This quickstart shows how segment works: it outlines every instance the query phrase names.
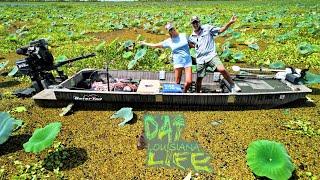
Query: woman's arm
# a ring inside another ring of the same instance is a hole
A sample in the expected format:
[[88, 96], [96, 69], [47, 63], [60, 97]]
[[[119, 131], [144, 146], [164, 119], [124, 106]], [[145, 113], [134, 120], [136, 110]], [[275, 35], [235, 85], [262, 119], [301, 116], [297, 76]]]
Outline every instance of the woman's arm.
[[152, 43], [148, 43], [144, 41], [142, 41], [138, 42], [142, 45], [143, 45], [154, 48], [163, 48], [163, 47], [162, 43], [158, 43], [156, 44]]

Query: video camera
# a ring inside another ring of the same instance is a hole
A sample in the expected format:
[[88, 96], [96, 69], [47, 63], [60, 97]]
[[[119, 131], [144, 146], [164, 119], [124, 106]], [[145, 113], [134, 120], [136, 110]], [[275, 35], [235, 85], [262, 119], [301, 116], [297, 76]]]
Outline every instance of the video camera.
[[[67, 79], [68, 78], [63, 71], [58, 69], [61, 66], [68, 63], [82, 59], [91, 57], [95, 56], [95, 52], [90, 54], [81, 56], [63, 61], [56, 64], [54, 64], [54, 59], [51, 53], [48, 48], [48, 43], [46, 39], [38, 39], [40, 40], [31, 41], [28, 46], [25, 46], [17, 49], [16, 53], [18, 54], [27, 56], [26, 58], [17, 61], [16, 64], [20, 73], [24, 75], [30, 76], [32, 81], [32, 85], [36, 92], [46, 89], [51, 85], [57, 84]], [[55, 69], [60, 77], [54, 77], [51, 71]]]

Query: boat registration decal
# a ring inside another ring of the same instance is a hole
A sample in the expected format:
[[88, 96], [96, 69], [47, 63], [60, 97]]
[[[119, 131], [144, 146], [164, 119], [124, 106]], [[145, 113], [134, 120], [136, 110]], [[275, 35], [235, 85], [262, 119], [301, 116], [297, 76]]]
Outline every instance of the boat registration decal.
[[235, 95], [229, 95], [227, 101], [229, 103], [235, 103], [236, 97]]
[[155, 97], [155, 102], [163, 102], [163, 96], [160, 94], [156, 94]]

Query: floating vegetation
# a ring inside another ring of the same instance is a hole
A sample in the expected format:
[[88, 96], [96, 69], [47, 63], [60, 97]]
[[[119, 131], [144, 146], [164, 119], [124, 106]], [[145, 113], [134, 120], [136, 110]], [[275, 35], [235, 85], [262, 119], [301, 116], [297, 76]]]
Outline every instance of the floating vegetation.
[[320, 128], [318, 129], [314, 129], [311, 123], [312, 122], [307, 121], [307, 120], [300, 117], [294, 117], [293, 120], [291, 120], [283, 125], [291, 131], [295, 132], [295, 133], [309, 136], [309, 137], [317, 135], [320, 135]]

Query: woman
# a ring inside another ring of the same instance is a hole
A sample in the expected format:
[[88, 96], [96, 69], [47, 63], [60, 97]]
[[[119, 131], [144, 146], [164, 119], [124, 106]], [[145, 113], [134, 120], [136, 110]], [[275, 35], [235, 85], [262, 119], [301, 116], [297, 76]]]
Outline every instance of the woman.
[[155, 44], [151, 43], [147, 43], [143, 41], [140, 42], [140, 44], [155, 48], [170, 48], [172, 51], [173, 57], [173, 61], [175, 73], [175, 79], [177, 84], [180, 84], [183, 69], [185, 72], [185, 77], [184, 92], [187, 92], [192, 82], [192, 62], [189, 49], [188, 40], [186, 34], [183, 33], [179, 34], [171, 23], [168, 23], [165, 27], [168, 32], [170, 36], [171, 37], [159, 43]]

